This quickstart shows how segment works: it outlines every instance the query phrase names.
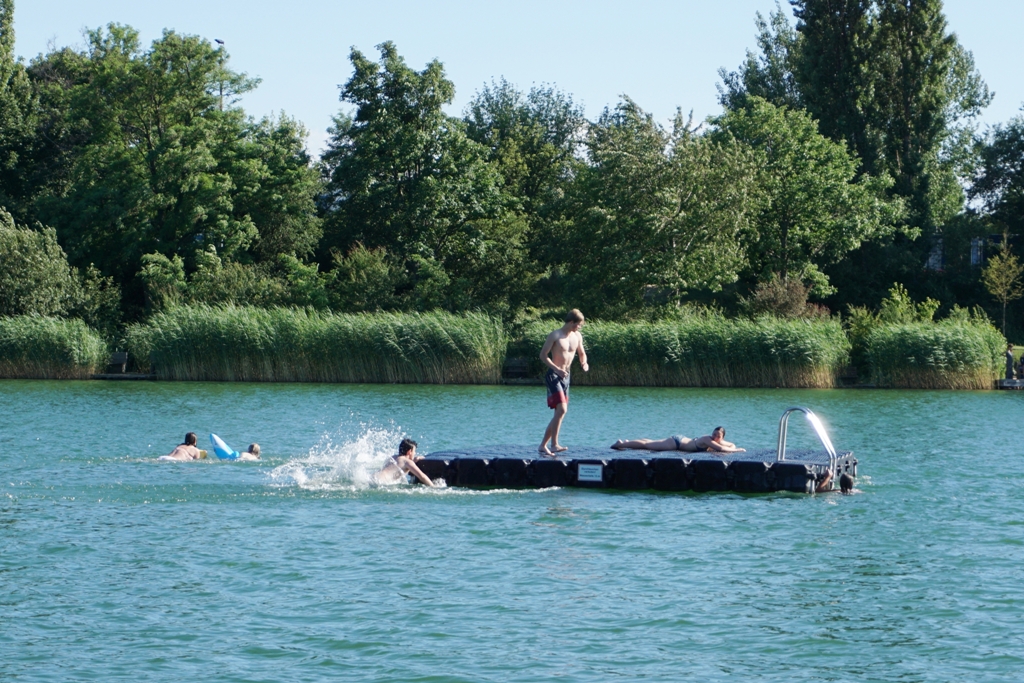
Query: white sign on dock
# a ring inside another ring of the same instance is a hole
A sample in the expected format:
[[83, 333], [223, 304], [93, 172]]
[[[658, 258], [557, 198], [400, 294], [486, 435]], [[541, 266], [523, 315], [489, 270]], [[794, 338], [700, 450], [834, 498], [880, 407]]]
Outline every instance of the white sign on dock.
[[579, 482], [602, 482], [603, 478], [603, 465], [587, 464], [578, 464], [578, 476], [577, 478]]

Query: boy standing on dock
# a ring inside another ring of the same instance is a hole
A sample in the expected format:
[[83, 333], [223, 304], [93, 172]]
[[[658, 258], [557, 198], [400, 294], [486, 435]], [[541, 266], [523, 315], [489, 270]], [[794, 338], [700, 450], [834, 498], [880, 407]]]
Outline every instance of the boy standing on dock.
[[545, 376], [548, 407], [554, 409], [555, 413], [546, 430], [538, 452], [548, 457], [554, 457], [556, 453], [569, 450], [558, 442], [560, 427], [567, 411], [570, 380], [570, 367], [578, 351], [583, 372], [590, 371], [580, 329], [584, 324], [584, 315], [577, 309], [573, 309], [566, 316], [564, 325], [548, 335], [540, 354], [540, 359], [549, 367]]

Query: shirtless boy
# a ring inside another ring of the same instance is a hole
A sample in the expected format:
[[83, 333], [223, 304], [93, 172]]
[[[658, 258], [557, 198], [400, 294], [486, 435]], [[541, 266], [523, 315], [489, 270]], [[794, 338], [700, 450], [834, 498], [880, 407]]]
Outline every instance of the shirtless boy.
[[414, 476], [422, 483], [427, 486], [435, 486], [431, 479], [415, 464], [415, 460], [423, 460], [422, 456], [416, 456], [417, 441], [406, 438], [399, 445], [399, 455], [389, 457], [383, 468], [372, 476], [376, 484], [389, 484], [400, 483], [404, 478], [405, 474], [410, 474]]
[[720, 426], [715, 428], [711, 434], [692, 439], [681, 435], [674, 436], [660, 440], [645, 439], [627, 440], [618, 440], [610, 447], [615, 450], [630, 449], [642, 449], [656, 451], [679, 451], [690, 452], [707, 451], [728, 453], [745, 452], [744, 448], [738, 448], [732, 443], [724, 440], [725, 428]]
[[555, 413], [546, 430], [538, 452], [547, 457], [555, 457], [555, 453], [569, 450], [559, 444], [559, 433], [562, 422], [567, 411], [570, 380], [570, 367], [578, 351], [583, 372], [590, 371], [582, 337], [579, 331], [584, 324], [584, 315], [577, 309], [573, 309], [566, 316], [564, 325], [548, 335], [539, 356], [548, 368], [545, 378], [548, 407], [554, 409]]
[[184, 442], [176, 447], [170, 454], [161, 458], [161, 459], [186, 461], [191, 460], [197, 460], [204, 456], [196, 446], [197, 442], [197, 435], [193, 432], [188, 432], [185, 436]]

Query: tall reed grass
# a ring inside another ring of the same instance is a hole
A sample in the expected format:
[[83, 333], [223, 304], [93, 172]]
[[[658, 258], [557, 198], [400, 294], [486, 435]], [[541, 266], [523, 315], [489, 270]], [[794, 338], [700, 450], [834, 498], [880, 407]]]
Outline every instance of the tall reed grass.
[[867, 353], [875, 384], [880, 387], [934, 389], [990, 389], [1000, 374], [1006, 342], [1002, 335], [993, 326], [983, 323], [948, 320], [935, 323], [930, 322], [884, 325], [872, 331], [867, 341]]
[[[830, 319], [783, 320], [769, 317], [755, 319], [727, 319], [717, 314], [695, 314], [678, 320], [628, 323], [588, 322], [583, 331], [585, 347], [590, 360], [590, 372], [573, 371], [573, 384], [637, 386], [762, 387], [799, 387], [822, 388], [835, 386], [838, 373], [848, 360], [850, 345], [838, 321]], [[529, 326], [525, 344], [518, 345], [536, 357], [552, 324]]]
[[130, 326], [125, 336], [128, 350], [140, 364], [152, 363], [149, 369], [161, 379], [201, 380], [403, 383], [499, 383], [508, 339], [500, 322], [482, 314], [415, 313], [333, 314], [307, 309], [264, 308], [200, 305], [176, 308], [156, 315], [144, 323]]
[[0, 378], [73, 379], [87, 378], [105, 365], [107, 348], [102, 338], [82, 321], [77, 319], [69, 320], [31, 315], [10, 317], [0, 317]]

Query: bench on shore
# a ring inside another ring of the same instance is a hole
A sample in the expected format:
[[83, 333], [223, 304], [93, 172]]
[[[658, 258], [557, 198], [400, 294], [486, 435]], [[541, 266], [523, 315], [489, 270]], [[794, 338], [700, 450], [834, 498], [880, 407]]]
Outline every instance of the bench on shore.
[[127, 368], [129, 356], [128, 352], [122, 351], [117, 351], [112, 353], [108, 361], [105, 373], [91, 375], [91, 379], [102, 380], [151, 380], [156, 379], [155, 374], [151, 374], [136, 372], [127, 373]]
[[116, 351], [111, 354], [107, 368], [110, 374], [125, 374], [128, 360], [128, 352], [124, 351]]

